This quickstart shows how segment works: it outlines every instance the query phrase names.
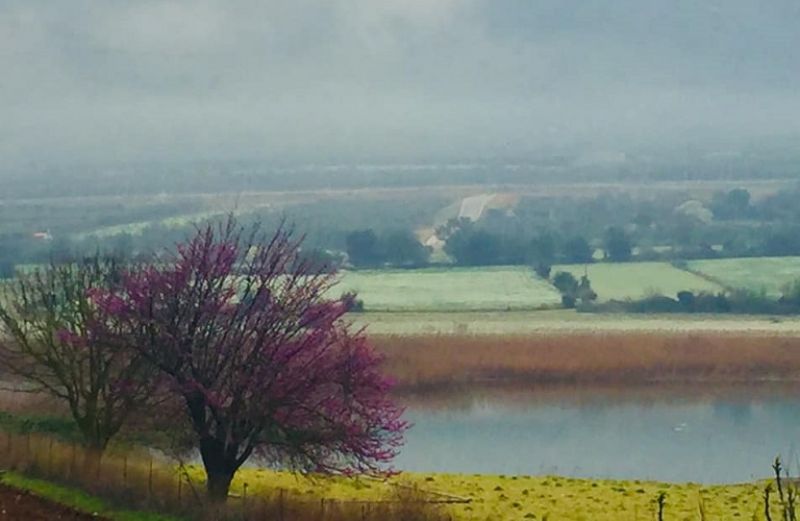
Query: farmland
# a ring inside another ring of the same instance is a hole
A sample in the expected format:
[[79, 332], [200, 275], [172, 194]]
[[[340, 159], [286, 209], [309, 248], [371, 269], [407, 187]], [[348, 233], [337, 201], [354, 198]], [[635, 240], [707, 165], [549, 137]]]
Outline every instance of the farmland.
[[572, 310], [559, 309], [538, 311], [437, 312], [375, 312], [354, 314], [349, 317], [357, 326], [367, 326], [368, 333], [380, 335], [439, 335], [460, 334], [483, 335], [524, 335], [548, 333], [625, 332], [639, 332], [643, 331], [692, 333], [699, 332], [724, 332], [740, 334], [767, 333], [778, 335], [792, 335], [800, 333], [800, 319], [789, 317], [776, 318], [763, 316], [719, 315], [685, 314], [681, 315], [579, 313]]
[[599, 263], [587, 265], [570, 265], [554, 266], [552, 271], [567, 271], [577, 277], [587, 274], [600, 301], [631, 299], [641, 298], [653, 294], [672, 296], [683, 290], [713, 292], [722, 290], [721, 286], [694, 274], [679, 269], [665, 262], [639, 262], [637, 263]]
[[523, 267], [488, 267], [484, 268], [437, 268], [413, 270], [386, 270], [345, 272], [335, 291], [356, 291], [363, 301], [366, 309], [372, 311], [469, 311], [500, 310], [529, 310], [560, 306], [560, 297], [557, 291], [547, 282], [536, 277], [531, 270]]
[[769, 257], [765, 258], [743, 258], [691, 261], [688, 268], [729, 288], [744, 289], [754, 291], [763, 291], [772, 296], [779, 296], [784, 286], [800, 278], [800, 257]]
[[[479, 268], [431, 268], [411, 270], [374, 270], [345, 272], [336, 291], [356, 291], [368, 311], [414, 311], [418, 312], [469, 311], [506, 311], [542, 309], [560, 307], [560, 295], [549, 283], [537, 277], [527, 267], [483, 267]], [[674, 267], [667, 263], [648, 262], [642, 263], [575, 265], [554, 266], [553, 271], [567, 271], [579, 278], [586, 271], [600, 300], [639, 298], [652, 294], [674, 295], [680, 290], [705, 291], [721, 291], [722, 287], [701, 277]]]

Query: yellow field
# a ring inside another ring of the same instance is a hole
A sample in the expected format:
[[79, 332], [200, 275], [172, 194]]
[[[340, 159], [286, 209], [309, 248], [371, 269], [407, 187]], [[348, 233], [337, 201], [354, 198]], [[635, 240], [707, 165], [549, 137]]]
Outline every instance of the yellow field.
[[[332, 478], [310, 480], [285, 472], [248, 468], [240, 471], [232, 487], [233, 491], [241, 491], [245, 482], [253, 493], [281, 490], [293, 495], [336, 500], [365, 500], [385, 498], [390, 491], [392, 483], [419, 486], [424, 490], [441, 494], [445, 497], [469, 499], [469, 503], [448, 505], [454, 519], [488, 521], [521, 520], [583, 520], [590, 521], [648, 520], [655, 519], [655, 501], [660, 492], [666, 493], [665, 519], [680, 520], [700, 520], [701, 504], [707, 519], [730, 519], [763, 520], [763, 483], [706, 486], [695, 484], [677, 484], [637, 481], [596, 480], [547, 477], [404, 473], [385, 482], [375, 480]], [[773, 504], [773, 519], [779, 519], [777, 504]], [[203, 473], [198, 467], [191, 470], [199, 478]]]

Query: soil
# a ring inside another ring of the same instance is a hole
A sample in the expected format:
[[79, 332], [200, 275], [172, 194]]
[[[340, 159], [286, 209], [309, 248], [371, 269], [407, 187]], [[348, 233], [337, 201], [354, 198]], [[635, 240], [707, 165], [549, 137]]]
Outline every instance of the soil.
[[111, 521], [106, 518], [84, 513], [45, 499], [36, 496], [26, 491], [20, 490], [0, 484], [0, 521], [10, 520], [29, 521], [70, 520], [78, 520]]

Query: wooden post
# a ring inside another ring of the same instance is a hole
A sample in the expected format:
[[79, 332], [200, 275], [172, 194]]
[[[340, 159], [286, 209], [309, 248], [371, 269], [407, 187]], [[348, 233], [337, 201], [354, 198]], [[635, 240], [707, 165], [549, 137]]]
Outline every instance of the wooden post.
[[284, 489], [280, 489], [279, 492], [279, 518], [278, 516], [279, 521], [284, 521], [284, 493], [285, 493]]
[[52, 458], [53, 444], [53, 440], [54, 439], [50, 438], [48, 448], [48, 453], [47, 474], [48, 476], [52, 476], [53, 472], [52, 471]]
[[152, 499], [152, 495], [153, 475], [153, 458], [151, 455], [149, 463], [148, 487], [148, 499]]
[[127, 457], [127, 452], [123, 457], [123, 486], [127, 488], [127, 464], [128, 466]]
[[178, 476], [177, 491], [178, 505], [179, 503], [179, 507], [181, 503], [182, 483], [182, 476], [179, 472]]
[[76, 444], [73, 442], [71, 445], [71, 454], [70, 471], [70, 475], [71, 479], [73, 477], [75, 473], [76, 459]]

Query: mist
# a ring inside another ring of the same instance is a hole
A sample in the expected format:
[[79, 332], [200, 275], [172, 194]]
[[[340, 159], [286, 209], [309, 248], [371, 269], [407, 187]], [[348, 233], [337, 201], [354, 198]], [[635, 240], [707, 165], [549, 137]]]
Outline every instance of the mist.
[[0, 165], [109, 162], [255, 159], [298, 162], [467, 160], [473, 158], [522, 158], [555, 151], [590, 153], [627, 153], [639, 149], [698, 149], [723, 153], [770, 139], [790, 139], [800, 134], [800, 99], [795, 52], [800, 46], [800, 6], [794, 1], [717, 0], [697, 1], [620, 0], [601, 4], [571, 0], [350, 0], [115, 2], [46, 2], [5, 0], [0, 7]]

